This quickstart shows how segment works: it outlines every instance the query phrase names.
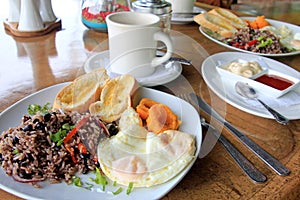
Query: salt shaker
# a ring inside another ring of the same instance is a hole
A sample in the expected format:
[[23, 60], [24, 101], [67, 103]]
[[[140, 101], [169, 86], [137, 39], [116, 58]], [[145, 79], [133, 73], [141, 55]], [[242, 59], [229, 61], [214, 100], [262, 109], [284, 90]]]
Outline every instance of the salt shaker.
[[52, 0], [39, 0], [39, 9], [41, 17], [44, 23], [45, 22], [53, 22], [57, 19], [53, 11], [52, 6]]
[[9, 0], [9, 12], [8, 21], [11, 22], [19, 22], [20, 14], [20, 10], [21, 4], [20, 0]]
[[44, 24], [39, 11], [38, 4], [37, 6], [38, 1], [34, 0], [21, 0], [20, 17], [18, 28], [19, 31], [36, 31], [40, 30], [44, 28]]

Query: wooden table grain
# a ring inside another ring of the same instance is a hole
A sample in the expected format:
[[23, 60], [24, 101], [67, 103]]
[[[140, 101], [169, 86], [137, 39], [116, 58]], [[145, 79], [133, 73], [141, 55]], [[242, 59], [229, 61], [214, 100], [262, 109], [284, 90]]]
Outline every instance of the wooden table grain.
[[[221, 132], [260, 170], [268, 177], [267, 182], [260, 184], [255, 183], [248, 179], [221, 145], [217, 143], [211, 152], [203, 158], [198, 158], [190, 171], [179, 184], [161, 199], [167, 200], [172, 199], [277, 199], [299, 199], [300, 195], [300, 120], [292, 120], [290, 124], [286, 126], [280, 125], [273, 120], [259, 117], [246, 113], [226, 103], [215, 95], [206, 85], [200, 73], [201, 65], [204, 59], [210, 55], [220, 52], [231, 51], [207, 39], [199, 31], [199, 26], [193, 22], [189, 24], [172, 24], [171, 34], [175, 43], [175, 53], [183, 57], [193, 59], [193, 66], [183, 66], [182, 76], [171, 82], [154, 88], [165, 91], [180, 93], [185, 91], [183, 82], [187, 83], [195, 92], [208, 102], [214, 101], [215, 109], [223, 113], [224, 117], [242, 131], [250, 138], [279, 160], [291, 170], [291, 174], [285, 177], [279, 176], [269, 168], [225, 129]], [[68, 0], [64, 1], [70, 8], [67, 13], [58, 0], [53, 0], [53, 8], [57, 15], [62, 21], [62, 30], [39, 37], [31, 38], [15, 38], [5, 31], [3, 25], [0, 25], [0, 59], [1, 63], [0, 70], [0, 112], [14, 103], [32, 93], [52, 85], [72, 80], [78, 76], [84, 73], [83, 65], [93, 51], [107, 50], [107, 33], [100, 33], [88, 29], [80, 22], [80, 0]], [[273, 58], [300, 71], [300, 55], [296, 56]], [[10, 199], [15, 200], [21, 198], [0, 189], [0, 199]]]

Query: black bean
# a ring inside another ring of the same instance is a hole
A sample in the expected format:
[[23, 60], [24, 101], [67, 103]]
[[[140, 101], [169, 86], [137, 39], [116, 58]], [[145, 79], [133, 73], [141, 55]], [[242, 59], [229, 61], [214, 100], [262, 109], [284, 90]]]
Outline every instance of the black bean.
[[22, 121], [24, 123], [29, 120], [31, 119], [31, 117], [26, 115], [24, 115]]
[[30, 124], [26, 125], [23, 129], [23, 131], [32, 131], [33, 130], [33, 126]]
[[32, 155], [28, 153], [27, 152], [26, 157], [27, 159], [31, 161], [34, 161], [34, 159]]
[[115, 135], [119, 132], [118, 128], [116, 128], [118, 127], [113, 124], [110, 124], [108, 128], [108, 130], [110, 134], [110, 136]]
[[19, 166], [26, 166], [27, 162], [26, 161], [24, 162], [23, 160], [19, 160], [18, 162]]
[[97, 162], [99, 161], [95, 162], [95, 166], [99, 168], [100, 166], [99, 162]]
[[85, 165], [82, 171], [83, 174], [87, 174], [89, 171], [89, 169], [87, 165]]
[[45, 124], [41, 123], [43, 122], [38, 122], [35, 127], [37, 130], [45, 130]]
[[33, 178], [32, 177], [32, 174], [29, 174], [27, 173], [23, 170], [21, 170], [18, 175], [19, 175], [20, 178], [29, 179]]
[[55, 145], [54, 149], [55, 151], [59, 151], [61, 148], [61, 146], [59, 146]]
[[13, 143], [14, 145], [19, 143], [19, 138], [15, 136], [13, 138]]
[[50, 120], [51, 118], [51, 114], [50, 113], [46, 113], [43, 117], [45, 122], [51, 121]]
[[90, 155], [91, 156], [89, 152], [88, 152], [84, 154], [81, 153], [79, 154], [80, 158], [85, 159], [90, 159]]

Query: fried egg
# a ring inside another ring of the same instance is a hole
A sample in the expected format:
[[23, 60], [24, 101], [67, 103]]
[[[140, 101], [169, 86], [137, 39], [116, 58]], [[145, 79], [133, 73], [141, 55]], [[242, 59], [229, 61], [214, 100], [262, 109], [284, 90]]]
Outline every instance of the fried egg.
[[140, 118], [133, 108], [128, 108], [122, 115], [119, 124], [120, 130], [118, 134], [101, 142], [98, 146], [98, 157], [101, 168], [105, 175], [113, 181], [126, 186], [132, 182], [135, 187], [148, 187], [166, 182], [174, 177], [182, 171], [195, 157], [195, 153], [196, 149], [194, 136], [180, 131], [172, 130], [163, 131], [165, 132], [158, 134], [150, 132], [140, 125]]

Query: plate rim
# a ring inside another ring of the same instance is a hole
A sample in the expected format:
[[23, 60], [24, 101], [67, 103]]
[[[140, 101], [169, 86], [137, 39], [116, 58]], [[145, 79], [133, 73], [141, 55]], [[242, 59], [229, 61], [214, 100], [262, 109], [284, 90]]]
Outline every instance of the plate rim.
[[[201, 143], [196, 144], [196, 150], [194, 159], [176, 176], [171, 179], [165, 183], [155, 186], [147, 188], [134, 188], [138, 193], [147, 192], [151, 192], [151, 188], [156, 189], [156, 194], [152, 194], [151, 198], [153, 197], [157, 198], [161, 198], [173, 189], [185, 176], [190, 170], [194, 164], [198, 157], [201, 147]], [[13, 180], [11, 176], [6, 175], [4, 170], [1, 166], [1, 177], [3, 175], [13, 181], [11, 183], [12, 186], [3, 184], [0, 179], [0, 188], [7, 192], [22, 198], [29, 199], [40, 199], [40, 196], [34, 195], [36, 191], [40, 191], [44, 188], [37, 189], [25, 183], [19, 183]], [[53, 93], [57, 91], [71, 82], [64, 82], [62, 83], [56, 84], [40, 90], [33, 93], [21, 99], [15, 103], [8, 107], [2, 112], [0, 114], [0, 121], [4, 117], [10, 112], [14, 112], [13, 109], [17, 106], [21, 104], [25, 104], [27, 100], [33, 100], [41, 95], [45, 95], [48, 90], [55, 90], [51, 92]], [[200, 124], [200, 118], [198, 113], [192, 105], [185, 101], [173, 95], [160, 91], [151, 88], [141, 87], [143, 92], [148, 92], [150, 96], [149, 91], [153, 93], [161, 95], [162, 94], [165, 96], [179, 100], [190, 107], [191, 110], [192, 108], [199, 118], [195, 121], [198, 121], [196, 131], [192, 133], [195, 137], [197, 143], [197, 139], [202, 140], [202, 130]], [[71, 187], [63, 182], [59, 184], [51, 184], [47, 182], [43, 183], [49, 186], [51, 191], [51, 185], [58, 185], [65, 184], [64, 187]], [[157, 194], [158, 188], [162, 188], [163, 192], [161, 194]], [[127, 197], [130, 199], [134, 197], [134, 193], [132, 193]], [[19, 184], [24, 184], [22, 188], [15, 187]], [[28, 187], [32, 190], [26, 193], [26, 189]], [[71, 191], [78, 189], [73, 186]], [[86, 191], [82, 188], [79, 188], [80, 191]], [[114, 198], [119, 198], [116, 196], [108, 196]], [[53, 96], [49, 96], [48, 99], [54, 98]], [[18, 114], [23, 116], [24, 113]], [[99, 195], [98, 191], [95, 195]], [[19, 118], [14, 121], [20, 120]], [[24, 107], [27, 105], [21, 105]], [[8, 128], [4, 128], [5, 131]], [[53, 186], [52, 189], [56, 189]], [[46, 192], [52, 192], [50, 191], [46, 191]], [[120, 196], [120, 198], [125, 196]], [[139, 194], [136, 195], [139, 196]]]
[[[175, 18], [171, 16], [171, 22], [174, 24], [184, 24], [193, 22], [193, 17], [189, 18]], [[206, 10], [198, 6], [194, 6], [193, 9], [193, 13], [202, 13], [207, 12]]]
[[[205, 32], [202, 27], [203, 26], [199, 26], [199, 30], [205, 37], [214, 42], [224, 47], [240, 52], [242, 52], [250, 54], [263, 56], [268, 57], [274, 57], [293, 56], [298, 55], [300, 54], [300, 50], [295, 51], [287, 53], [274, 54], [270, 54], [258, 53], [245, 50], [234, 47], [226, 44], [212, 37], [206, 33]], [[268, 19], [269, 18], [265, 19], [272, 23], [280, 24], [285, 25], [289, 27], [293, 27], [293, 29], [299, 29], [299, 33], [300, 31], [300, 27], [297, 27], [296, 25], [281, 21], [278, 20]], [[253, 20], [257, 17], [239, 17], [243, 19]]]
[[[172, 62], [173, 66], [176, 66], [178, 69], [175, 74], [171, 77], [166, 77], [162, 80], [158, 81], [157, 80], [151, 81], [138, 81], [140, 85], [144, 86], [145, 87], [151, 87], [165, 84], [170, 82], [174, 80], [180, 76], [182, 72], [182, 67], [181, 63], [177, 62]], [[108, 53], [109, 55], [109, 50], [102, 50], [104, 51], [94, 53], [86, 59], [86, 60], [83, 67], [85, 72], [88, 73], [94, 69], [96, 69], [97, 68], [92, 68], [88, 66], [89, 62], [98, 56], [106, 56], [106, 58]], [[98, 67], [101, 68], [107, 68], [107, 66], [103, 67]], [[146, 79], [150, 77], [149, 76], [147, 77], [142, 77]], [[135, 78], [138, 79], [143, 79], [141, 78]], [[111, 78], [113, 78], [112, 76]]]
[[[296, 70], [292, 68], [285, 64], [270, 58], [257, 55], [249, 54], [241, 52], [221, 52], [212, 55], [206, 58], [203, 62], [201, 68], [201, 73], [204, 80], [207, 85], [216, 95], [227, 103], [238, 109], [250, 114], [261, 117], [271, 119], [275, 119], [268, 111], [264, 110], [259, 111], [251, 109], [250, 110], [251, 106], [247, 107], [249, 108], [243, 106], [245, 103], [238, 100], [233, 101], [232, 98], [228, 98], [228, 94], [229, 88], [221, 80], [221, 78], [217, 71], [215, 66], [212, 68], [210, 64], [206, 64], [211, 61], [215, 61], [218, 57], [222, 56], [227, 57], [234, 59], [238, 58], [242, 58], [242, 56], [257, 58], [262, 58], [267, 64], [271, 62], [279, 65], [285, 69], [285, 70], [289, 70], [287, 74], [292, 75], [292, 73], [297, 73], [297, 78], [300, 78], [300, 73]], [[292, 120], [300, 119], [300, 112], [298, 115], [294, 114], [286, 113], [282, 112], [285, 116]], [[213, 76], [217, 81], [222, 82], [221, 86], [215, 88], [216, 84], [210, 78]], [[296, 106], [300, 107], [300, 105], [289, 106], [291, 107], [296, 107]], [[283, 70], [283, 68], [280, 69]]]

